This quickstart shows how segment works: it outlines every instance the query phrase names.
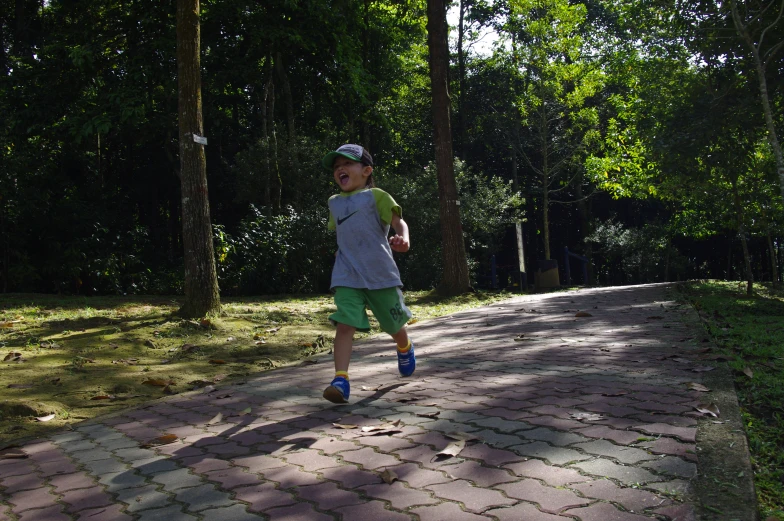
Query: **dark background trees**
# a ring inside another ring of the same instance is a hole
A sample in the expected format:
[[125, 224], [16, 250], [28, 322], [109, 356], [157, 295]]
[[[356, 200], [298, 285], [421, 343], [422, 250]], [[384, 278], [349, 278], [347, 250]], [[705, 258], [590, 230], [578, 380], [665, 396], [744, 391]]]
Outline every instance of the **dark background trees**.
[[[563, 264], [563, 247], [588, 255], [593, 266], [589, 283], [624, 283], [700, 277], [771, 280], [781, 259], [782, 206], [776, 160], [764, 111], [753, 53], [733, 24], [730, 7], [695, 1], [675, 10], [642, 2], [517, 2], [464, 0], [460, 50], [455, 37], [449, 76], [458, 190], [465, 244], [473, 284], [487, 287], [494, 255], [502, 285], [509, 283], [517, 263], [513, 222], [522, 217], [529, 266], [549, 255]], [[412, 229], [413, 250], [398, 260], [408, 287], [433, 288], [444, 275], [434, 158], [425, 1], [213, 0], [201, 2], [202, 91], [208, 180], [216, 263], [223, 295], [326, 290], [335, 242], [325, 230], [325, 201], [335, 188], [318, 163], [322, 154], [344, 142], [361, 142], [375, 154], [377, 182], [396, 196]], [[126, 0], [0, 0], [0, 213], [0, 277], [4, 291], [95, 293], [182, 292], [183, 254], [179, 168], [175, 10], [173, 3]], [[784, 52], [769, 53], [765, 75], [773, 125], [781, 136]], [[776, 49], [784, 37], [777, 1], [738, 5], [747, 14], [772, 6], [752, 31], [766, 26], [765, 50]], [[475, 36], [483, 28], [493, 29], [498, 41], [481, 51]], [[537, 21], [557, 22], [562, 31], [546, 31]], [[542, 173], [556, 163], [559, 169], [545, 180]]]

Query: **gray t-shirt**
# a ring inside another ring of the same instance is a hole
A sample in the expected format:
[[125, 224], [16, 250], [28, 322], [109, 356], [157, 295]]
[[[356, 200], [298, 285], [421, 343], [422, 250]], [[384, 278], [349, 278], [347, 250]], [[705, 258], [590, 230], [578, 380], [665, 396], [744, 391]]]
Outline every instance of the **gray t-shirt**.
[[338, 249], [332, 274], [331, 288], [339, 286], [356, 288], [379, 289], [394, 287], [402, 287], [399, 271], [394, 261], [388, 239], [389, 230], [393, 212], [402, 217], [402, 210], [388, 193], [376, 188], [372, 188], [337, 194], [331, 197], [328, 202], [330, 213], [329, 228], [336, 230]]

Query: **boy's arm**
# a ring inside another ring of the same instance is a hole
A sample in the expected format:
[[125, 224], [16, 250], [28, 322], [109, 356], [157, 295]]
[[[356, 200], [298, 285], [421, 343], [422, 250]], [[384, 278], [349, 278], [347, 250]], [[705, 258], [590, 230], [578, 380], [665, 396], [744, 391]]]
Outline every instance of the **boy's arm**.
[[389, 244], [394, 251], [401, 252], [406, 252], [410, 249], [409, 231], [407, 223], [399, 216], [394, 212], [392, 212], [391, 227], [395, 230], [396, 235], [389, 237]]

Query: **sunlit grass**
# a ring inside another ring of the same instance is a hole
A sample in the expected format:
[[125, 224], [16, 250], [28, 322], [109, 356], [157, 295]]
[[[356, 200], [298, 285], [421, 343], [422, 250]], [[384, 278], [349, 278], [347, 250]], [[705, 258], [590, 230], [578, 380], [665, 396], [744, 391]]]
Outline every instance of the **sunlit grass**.
[[[133, 406], [172, 393], [183, 392], [209, 381], [240, 379], [331, 350], [334, 330], [327, 317], [335, 310], [331, 295], [289, 295], [224, 300], [222, 315], [205, 326], [197, 321], [183, 321], [175, 315], [181, 303], [176, 297], [73, 297], [11, 294], [0, 297], [0, 342], [0, 442], [42, 434], [97, 415]], [[421, 321], [509, 298], [512, 294], [478, 292], [454, 298], [440, 298], [428, 292], [407, 292], [406, 300], [414, 315], [413, 321]], [[55, 413], [56, 419], [41, 424], [34, 417]], [[154, 380], [172, 382], [167, 389], [144, 383]], [[371, 333], [356, 335], [361, 338], [380, 332], [371, 314]]]
[[[754, 296], [748, 297], [738, 283], [712, 281], [685, 285], [685, 295], [699, 313], [707, 330], [727, 357], [735, 378], [735, 383], [748, 438], [755, 478], [755, 483], [763, 519], [771, 518], [784, 520], [784, 292], [757, 284]], [[745, 374], [744, 370], [751, 370], [752, 378]]]

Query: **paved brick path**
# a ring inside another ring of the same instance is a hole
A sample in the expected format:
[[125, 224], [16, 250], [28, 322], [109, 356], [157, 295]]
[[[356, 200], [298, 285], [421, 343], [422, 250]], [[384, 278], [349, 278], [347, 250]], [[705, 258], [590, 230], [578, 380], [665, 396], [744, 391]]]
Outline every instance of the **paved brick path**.
[[[356, 348], [351, 368], [351, 404], [337, 407], [320, 398], [333, 373], [331, 357], [322, 357], [319, 363], [267, 372], [242, 384], [175, 396], [147, 406], [80, 425], [75, 430], [25, 445], [26, 459], [0, 459], [0, 521], [247, 520], [449, 520], [600, 521], [687, 520], [696, 519], [692, 484], [699, 469], [695, 405], [700, 397], [685, 384], [700, 381], [697, 331], [681, 320], [688, 311], [668, 299], [666, 285], [650, 285], [520, 297], [504, 303], [415, 325], [410, 330], [417, 345], [418, 371], [411, 379], [398, 378], [393, 350], [386, 338], [371, 339]], [[456, 458], [437, 455], [455, 440], [445, 435], [452, 432], [469, 433], [479, 439], [468, 441]], [[145, 442], [166, 433], [178, 435], [177, 443], [142, 449]], [[394, 434], [372, 435], [359, 429], [399, 421]], [[391, 485], [381, 479], [387, 470], [398, 476]], [[579, 310], [592, 316], [577, 317]]]

